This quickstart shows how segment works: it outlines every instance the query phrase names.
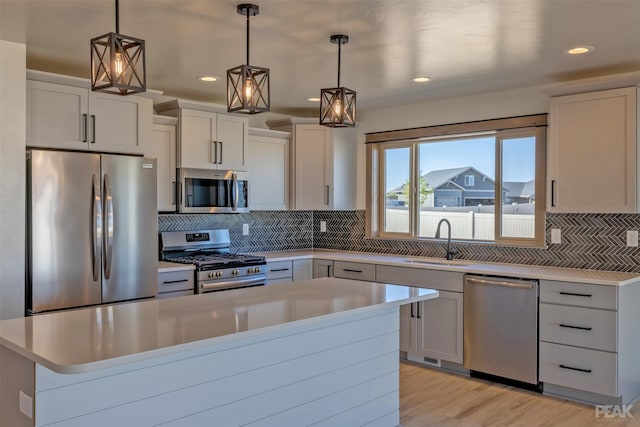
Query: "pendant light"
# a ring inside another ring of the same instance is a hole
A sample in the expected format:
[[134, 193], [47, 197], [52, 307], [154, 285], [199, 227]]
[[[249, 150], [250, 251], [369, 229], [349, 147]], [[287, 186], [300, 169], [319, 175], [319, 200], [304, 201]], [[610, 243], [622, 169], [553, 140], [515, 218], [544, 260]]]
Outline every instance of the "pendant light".
[[252, 4], [241, 4], [237, 6], [237, 13], [246, 16], [246, 64], [227, 70], [227, 106], [228, 112], [236, 112], [240, 113], [253, 114], [270, 111], [270, 90], [269, 69], [250, 65], [249, 57], [250, 47], [250, 33], [249, 28], [250, 16], [255, 16], [259, 14], [259, 6]]
[[145, 48], [145, 40], [119, 34], [119, 0], [115, 0], [115, 22], [116, 32], [111, 32], [95, 38], [91, 39], [91, 90], [114, 93], [124, 95], [146, 91]]
[[338, 68], [337, 87], [333, 88], [326, 88], [321, 90], [320, 119], [319, 124], [331, 127], [354, 127], [356, 119], [356, 92], [340, 85], [341, 46], [349, 42], [348, 35], [338, 34], [330, 36], [330, 42], [334, 44], [338, 44]]

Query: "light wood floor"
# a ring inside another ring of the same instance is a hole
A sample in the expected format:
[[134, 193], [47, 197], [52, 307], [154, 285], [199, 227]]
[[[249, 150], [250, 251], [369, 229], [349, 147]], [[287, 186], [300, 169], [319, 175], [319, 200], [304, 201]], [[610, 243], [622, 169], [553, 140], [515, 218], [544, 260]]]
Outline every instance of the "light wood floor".
[[631, 426], [640, 426], [640, 403], [635, 405], [631, 411], [633, 419], [613, 419], [595, 418], [595, 407], [544, 396], [540, 394], [490, 382], [402, 362], [400, 369], [400, 410], [401, 426], [406, 427], [433, 426], [559, 426], [604, 426], [608, 427]]

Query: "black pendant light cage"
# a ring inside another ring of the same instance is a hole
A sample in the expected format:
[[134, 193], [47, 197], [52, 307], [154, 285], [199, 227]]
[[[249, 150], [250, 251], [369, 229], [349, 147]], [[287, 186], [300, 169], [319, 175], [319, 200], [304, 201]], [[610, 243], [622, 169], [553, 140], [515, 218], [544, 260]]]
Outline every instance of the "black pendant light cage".
[[119, 1], [115, 0], [116, 32], [111, 32], [92, 39], [90, 43], [91, 55], [91, 90], [125, 95], [146, 92], [146, 74], [145, 41], [134, 37], [119, 34]]
[[237, 13], [246, 16], [246, 64], [227, 70], [227, 108], [228, 112], [233, 112], [249, 114], [254, 114], [270, 111], [270, 82], [269, 69], [250, 65], [249, 56], [250, 37], [249, 26], [249, 22], [250, 16], [255, 16], [259, 14], [259, 6], [252, 4], [241, 4], [237, 6]]
[[338, 44], [338, 72], [337, 87], [321, 89], [320, 117], [319, 124], [330, 127], [354, 127], [356, 120], [356, 92], [340, 85], [341, 49], [341, 45], [348, 43], [349, 39], [348, 35], [337, 34], [330, 37], [331, 43]]

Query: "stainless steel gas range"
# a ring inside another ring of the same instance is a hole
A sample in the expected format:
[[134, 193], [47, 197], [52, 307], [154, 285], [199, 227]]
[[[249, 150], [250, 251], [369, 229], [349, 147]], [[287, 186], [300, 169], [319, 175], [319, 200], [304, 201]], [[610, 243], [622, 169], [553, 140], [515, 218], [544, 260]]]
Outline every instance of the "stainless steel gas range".
[[265, 257], [256, 255], [231, 253], [229, 231], [225, 229], [207, 230], [161, 232], [161, 260], [195, 265], [196, 283], [195, 293], [202, 293], [254, 286], [266, 285], [266, 262]]

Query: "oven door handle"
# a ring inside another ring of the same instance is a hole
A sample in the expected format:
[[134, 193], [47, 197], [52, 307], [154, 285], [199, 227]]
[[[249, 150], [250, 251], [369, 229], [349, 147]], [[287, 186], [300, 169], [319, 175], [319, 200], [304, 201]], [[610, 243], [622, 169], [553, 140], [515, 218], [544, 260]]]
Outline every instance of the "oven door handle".
[[200, 289], [201, 293], [218, 290], [225, 289], [230, 289], [239, 287], [243, 287], [255, 285], [264, 285], [266, 281], [265, 275], [260, 277], [248, 279], [235, 280], [218, 282], [206, 282], [200, 284]]

